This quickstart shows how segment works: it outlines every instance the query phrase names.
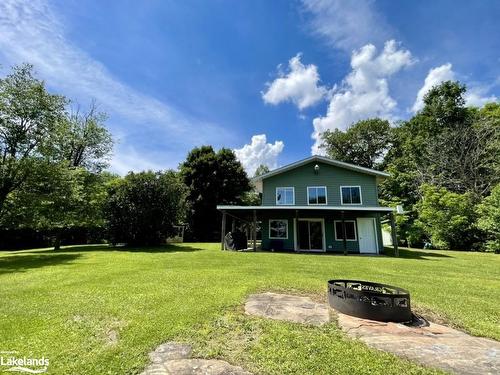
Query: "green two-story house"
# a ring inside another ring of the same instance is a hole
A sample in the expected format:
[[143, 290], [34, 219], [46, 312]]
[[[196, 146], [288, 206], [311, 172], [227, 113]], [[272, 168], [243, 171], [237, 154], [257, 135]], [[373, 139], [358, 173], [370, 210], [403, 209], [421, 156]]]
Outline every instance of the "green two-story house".
[[[258, 206], [217, 206], [223, 215], [222, 230], [222, 240], [226, 232], [226, 217], [239, 218], [255, 225], [259, 221], [262, 234], [261, 249], [266, 250], [292, 250], [296, 251], [379, 254], [383, 249], [381, 225], [381, 219], [387, 215], [394, 227], [393, 208], [378, 206], [378, 183], [388, 177], [387, 173], [319, 156], [313, 156], [277, 169], [253, 179], [256, 188], [262, 196], [262, 204]], [[251, 235], [255, 248], [256, 230]], [[222, 245], [224, 249], [224, 239]]]

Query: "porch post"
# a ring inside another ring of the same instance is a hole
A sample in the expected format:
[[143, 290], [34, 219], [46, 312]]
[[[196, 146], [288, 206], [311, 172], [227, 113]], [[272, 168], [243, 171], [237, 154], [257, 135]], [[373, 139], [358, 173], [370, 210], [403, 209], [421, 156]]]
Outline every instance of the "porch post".
[[225, 243], [226, 225], [226, 212], [224, 211], [222, 211], [222, 218], [221, 237], [221, 250], [225, 250]]
[[394, 213], [391, 211], [389, 215], [390, 216], [391, 230], [392, 239], [395, 255], [397, 257], [399, 257], [399, 252], [397, 236], [395, 219], [394, 217]]
[[256, 251], [256, 242], [257, 226], [256, 228], [257, 218], [256, 211], [254, 208], [253, 213], [253, 250]]
[[234, 233], [236, 229], [236, 219], [233, 217], [232, 216], [231, 223], [231, 232]]
[[295, 210], [295, 214], [294, 229], [294, 249], [295, 251], [299, 251], [298, 238], [298, 234], [299, 218], [299, 210]]
[[343, 241], [343, 245], [344, 255], [347, 255], [347, 246], [346, 235], [345, 218], [344, 211], [341, 211], [342, 229]]

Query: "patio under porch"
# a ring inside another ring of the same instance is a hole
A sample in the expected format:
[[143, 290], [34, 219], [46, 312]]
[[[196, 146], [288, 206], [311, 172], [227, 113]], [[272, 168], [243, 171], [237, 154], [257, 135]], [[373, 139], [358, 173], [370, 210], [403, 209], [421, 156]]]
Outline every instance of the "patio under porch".
[[[251, 248], [257, 251], [257, 233], [260, 232], [260, 249], [265, 250], [279, 251], [318, 252], [348, 254], [379, 254], [383, 251], [382, 228], [382, 223], [390, 223], [391, 229], [392, 241], [396, 255], [398, 255], [394, 209], [389, 207], [337, 207], [327, 206], [323, 207], [297, 206], [280, 207], [272, 206], [217, 206], [222, 214], [221, 241], [221, 249], [226, 249], [225, 239], [227, 232], [236, 230], [242, 223], [248, 230], [248, 236]], [[230, 230], [227, 223], [231, 224]]]

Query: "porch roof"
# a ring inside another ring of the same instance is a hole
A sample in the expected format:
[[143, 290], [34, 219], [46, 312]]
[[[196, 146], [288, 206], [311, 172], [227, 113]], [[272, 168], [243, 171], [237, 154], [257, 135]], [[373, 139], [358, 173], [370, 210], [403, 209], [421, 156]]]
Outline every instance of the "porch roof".
[[380, 212], [393, 212], [397, 210], [391, 207], [373, 206], [334, 206], [320, 205], [322, 206], [314, 205], [301, 206], [295, 205], [269, 206], [248, 206], [226, 205], [217, 205], [217, 209], [221, 211], [235, 211], [270, 210], [268, 211], [277, 210], [312, 210], [316, 211], [320, 210], [331, 211], [347, 211]]

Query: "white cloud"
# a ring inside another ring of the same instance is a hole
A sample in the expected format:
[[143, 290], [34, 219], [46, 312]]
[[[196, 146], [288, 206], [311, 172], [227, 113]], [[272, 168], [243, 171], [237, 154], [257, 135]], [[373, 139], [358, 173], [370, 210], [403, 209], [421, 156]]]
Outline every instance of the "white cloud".
[[272, 169], [276, 168], [278, 165], [277, 159], [284, 147], [284, 143], [281, 141], [275, 141], [274, 144], [267, 143], [267, 139], [265, 134], [251, 136], [251, 144], [245, 144], [242, 148], [233, 150], [237, 157], [243, 165], [249, 176], [253, 176], [258, 166], [263, 164]]
[[389, 94], [388, 78], [402, 69], [411, 65], [414, 61], [410, 51], [400, 48], [396, 41], [392, 40], [385, 43], [383, 51], [378, 54], [375, 46], [371, 44], [366, 45], [359, 49], [354, 51], [351, 58], [352, 71], [345, 78], [340, 88], [336, 89], [331, 98], [326, 116], [313, 119], [314, 130], [312, 137], [315, 141], [312, 150], [312, 154], [319, 154], [323, 152], [319, 147], [321, 143], [320, 135], [325, 131], [337, 128], [344, 130], [354, 122], [371, 117], [378, 117], [390, 119], [397, 103]]
[[[423, 101], [426, 94], [434, 87], [445, 81], [451, 80], [452, 81], [457, 80], [456, 76], [451, 63], [447, 63], [440, 66], [430, 69], [424, 81], [423, 85], [418, 92], [416, 100], [412, 108], [413, 113], [422, 109], [424, 105]], [[470, 85], [467, 89], [465, 96], [466, 105], [480, 107], [489, 102], [499, 100], [495, 95], [487, 96], [487, 92], [489, 88], [482, 86], [475, 85]]]
[[279, 77], [275, 79], [272, 83], [268, 83], [268, 87], [267, 91], [262, 93], [262, 97], [265, 102], [271, 104], [276, 105], [283, 102], [290, 101], [294, 103], [300, 110], [304, 109], [315, 104], [324, 98], [328, 91], [324, 86], [319, 85], [320, 79], [317, 67], [311, 64], [306, 66], [301, 62], [301, 54], [298, 54], [289, 60], [289, 72], [285, 74], [281, 73]]
[[430, 89], [444, 81], [451, 80], [455, 80], [455, 74], [452, 69], [452, 63], [448, 63], [438, 67], [430, 69], [429, 73], [425, 79], [424, 84], [418, 92], [416, 100], [412, 108], [412, 112], [416, 112], [422, 109], [424, 104], [423, 101], [425, 95]]
[[303, 7], [307, 13], [311, 15], [310, 25], [313, 33], [323, 38], [333, 47], [342, 49], [350, 53], [355, 49], [368, 43], [381, 43], [389, 38], [391, 34], [391, 29], [386, 23], [384, 19], [374, 8], [374, 2], [370, 0], [358, 0], [354, 1], [334, 0], [302, 0]]
[[[137, 91], [119, 80], [102, 64], [74, 45], [66, 38], [64, 24], [48, 3], [43, 0], [22, 1], [2, 0], [0, 4], [0, 54], [3, 58], [3, 63], [16, 64], [23, 62], [32, 63], [39, 74], [50, 86], [63, 93], [84, 103], [94, 97], [100, 105], [100, 109], [109, 113], [113, 132], [122, 134], [123, 149], [146, 158], [145, 153], [148, 149], [148, 142], [139, 143], [139, 135], [143, 137], [146, 129], [150, 139], [163, 139], [166, 152], [148, 163], [152, 165], [162, 164], [164, 168], [176, 166], [189, 147], [202, 143], [213, 143], [218, 144], [232, 137], [228, 132], [213, 124], [201, 121], [177, 110], [168, 104]], [[118, 159], [114, 157], [111, 166], [117, 171], [127, 169], [124, 165], [114, 165]], [[129, 168], [136, 169], [132, 162]], [[177, 151], [169, 154], [166, 151]]]
[[489, 88], [481, 86], [476, 86], [467, 89], [465, 96], [466, 105], [470, 106], [481, 107], [490, 102], [496, 102], [500, 99], [494, 95], [489, 95], [489, 97], [487, 93]]

